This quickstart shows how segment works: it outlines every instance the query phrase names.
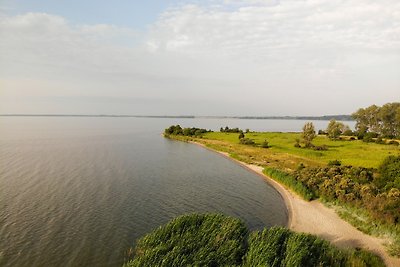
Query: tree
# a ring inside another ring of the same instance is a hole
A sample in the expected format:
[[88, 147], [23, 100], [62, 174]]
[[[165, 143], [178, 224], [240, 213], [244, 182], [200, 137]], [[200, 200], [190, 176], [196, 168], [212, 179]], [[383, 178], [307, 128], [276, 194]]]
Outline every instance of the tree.
[[304, 144], [305, 142], [305, 147], [311, 147], [312, 145], [312, 141], [316, 136], [316, 134], [314, 126], [312, 122], [307, 122], [303, 127], [302, 137]]
[[352, 114], [353, 117], [356, 121], [356, 129], [359, 136], [363, 136], [368, 132], [372, 132], [382, 136], [383, 137], [394, 138], [400, 136], [400, 104], [398, 101], [393, 103], [387, 103], [381, 107], [374, 105], [364, 108], [359, 109], [358, 111]]
[[335, 121], [337, 120], [332, 119], [329, 123], [327, 128], [326, 131], [328, 135], [329, 138], [333, 140], [337, 140], [343, 132], [349, 128], [348, 126], [346, 127], [343, 123], [339, 122]]
[[381, 134], [386, 137], [391, 138], [395, 138], [393, 137], [399, 136], [400, 132], [399, 130], [400, 123], [399, 119], [400, 113], [400, 103], [387, 103], [380, 108], [378, 116], [380, 117], [381, 123], [380, 127], [381, 129]]

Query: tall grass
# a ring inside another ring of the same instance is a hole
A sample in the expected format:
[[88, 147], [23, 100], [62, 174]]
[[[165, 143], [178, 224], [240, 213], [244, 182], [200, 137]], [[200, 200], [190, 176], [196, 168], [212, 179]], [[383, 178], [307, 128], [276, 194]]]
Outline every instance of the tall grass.
[[264, 168], [263, 172], [268, 176], [289, 188], [304, 199], [309, 201], [313, 199], [316, 197], [312, 190], [311, 190], [304, 185], [299, 181], [297, 180], [291, 175], [280, 170], [273, 168], [272, 168], [266, 167], [268, 168]]
[[250, 233], [240, 220], [219, 214], [192, 214], [179, 217], [173, 220], [166, 225], [159, 228], [139, 240], [135, 249], [135, 257], [123, 265], [124, 267], [141, 266], [267, 266], [275, 267], [286, 266], [306, 267], [323, 266], [362, 266], [379, 267], [385, 265], [379, 257], [367, 251], [350, 249], [340, 249], [317, 237], [309, 234], [296, 233], [284, 228], [276, 227]]

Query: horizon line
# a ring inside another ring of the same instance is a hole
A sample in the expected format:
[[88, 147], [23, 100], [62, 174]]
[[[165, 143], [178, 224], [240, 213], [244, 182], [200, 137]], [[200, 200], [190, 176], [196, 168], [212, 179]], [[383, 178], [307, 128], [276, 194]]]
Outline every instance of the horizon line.
[[328, 120], [337, 117], [342, 120], [353, 120], [350, 114], [346, 114], [324, 115], [286, 115], [264, 116], [257, 116], [245, 115], [241, 116], [227, 115], [221, 116], [223, 115], [143, 115], [121, 114], [38, 114], [10, 113], [8, 114], [0, 114], [0, 117], [124, 117], [147, 118], [203, 118], [223, 118], [246, 119], [324, 119]]

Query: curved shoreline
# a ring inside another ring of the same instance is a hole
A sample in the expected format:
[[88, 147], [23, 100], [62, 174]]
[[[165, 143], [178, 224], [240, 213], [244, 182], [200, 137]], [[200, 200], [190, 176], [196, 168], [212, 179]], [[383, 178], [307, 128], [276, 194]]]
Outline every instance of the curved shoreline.
[[263, 167], [245, 163], [231, 157], [228, 153], [219, 151], [208, 147], [203, 144], [192, 141], [188, 142], [199, 146], [208, 150], [219, 154], [226, 158], [235, 162], [263, 178], [268, 183], [281, 195], [285, 203], [288, 213], [288, 228], [297, 232], [303, 232], [313, 234], [327, 240], [340, 247], [361, 247], [374, 252], [382, 258], [387, 266], [391, 267], [400, 266], [400, 258], [391, 257], [386, 251], [384, 245], [385, 240], [380, 238], [370, 236], [360, 231], [339, 217], [334, 210], [325, 206], [317, 200], [314, 200], [309, 202], [304, 200], [288, 189], [263, 173]]

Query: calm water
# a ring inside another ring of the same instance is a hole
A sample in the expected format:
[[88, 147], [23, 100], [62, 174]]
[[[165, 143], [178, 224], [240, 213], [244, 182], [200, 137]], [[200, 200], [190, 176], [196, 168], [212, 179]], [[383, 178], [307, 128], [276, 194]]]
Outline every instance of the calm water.
[[[219, 155], [194, 145], [164, 139], [160, 134], [169, 125], [179, 123], [183, 126], [193, 126], [217, 129], [222, 126], [249, 128], [253, 130], [288, 131], [299, 131], [304, 121], [256, 120], [177, 119], [104, 118], [28, 117], [0, 117], [0, 266], [119, 266], [123, 263], [125, 251], [141, 236], [178, 215], [190, 212], [205, 212], [216, 211], [242, 218], [251, 229], [275, 225], [286, 225], [287, 213], [280, 195], [259, 177]], [[327, 122], [315, 122], [318, 129], [326, 128]]]

